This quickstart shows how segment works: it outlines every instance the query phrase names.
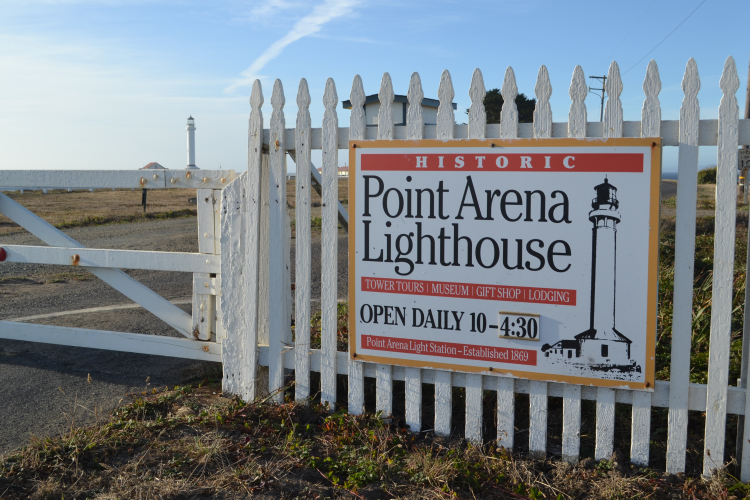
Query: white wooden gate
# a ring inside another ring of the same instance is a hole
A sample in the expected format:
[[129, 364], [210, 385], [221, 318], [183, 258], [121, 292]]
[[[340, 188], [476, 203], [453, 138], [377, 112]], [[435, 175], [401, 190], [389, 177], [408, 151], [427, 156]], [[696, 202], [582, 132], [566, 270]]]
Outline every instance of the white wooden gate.
[[[13, 262], [81, 266], [168, 324], [186, 338], [182, 338], [42, 325], [13, 321], [0, 321], [0, 338], [214, 361], [221, 361], [221, 343], [225, 336], [224, 324], [215, 321], [217, 309], [221, 309], [221, 267], [219, 241], [219, 191], [236, 177], [234, 171], [177, 171], [173, 170], [145, 171], [24, 171], [2, 170], [0, 174], [0, 188], [7, 190], [23, 187], [35, 189], [125, 188], [170, 189], [197, 188], [199, 253], [188, 253], [93, 249], [87, 248], [0, 192], [0, 212], [50, 246], [0, 245], [2, 249], [0, 265]], [[120, 268], [193, 273], [193, 315], [189, 314], [124, 273]]]
[[[534, 457], [546, 455], [548, 396], [563, 397], [563, 459], [575, 463], [580, 455], [581, 399], [596, 400], [596, 459], [608, 458], [613, 450], [616, 402], [632, 405], [631, 462], [648, 465], [652, 406], [669, 408], [667, 470], [672, 473], [685, 471], [688, 410], [706, 412], [704, 474], [723, 465], [727, 414], [746, 415], [750, 398], [745, 397], [747, 366], [743, 366], [742, 388], [728, 385], [735, 230], [737, 146], [750, 144], [750, 120], [739, 120], [737, 98], [739, 82], [733, 58], [726, 59], [720, 85], [723, 93], [718, 120], [701, 120], [697, 94], [700, 84], [695, 60], [689, 59], [681, 85], [685, 95], [678, 120], [662, 120], [658, 95], [662, 87], [655, 61], [649, 62], [643, 86], [645, 97], [640, 121], [624, 121], [621, 100], [622, 84], [617, 63], [611, 64], [606, 84], [608, 99], [603, 122], [588, 122], [585, 101], [587, 88], [582, 67], [575, 67], [569, 91], [571, 102], [567, 122], [553, 122], [549, 100], [552, 90], [546, 67], [540, 68], [535, 89], [537, 102], [532, 123], [519, 125], [515, 99], [518, 93], [513, 68], [507, 67], [501, 93], [505, 101], [500, 124], [487, 124], [483, 102], [485, 87], [480, 69], [471, 76], [469, 125], [454, 125], [452, 76], [445, 70], [440, 78], [437, 126], [424, 126], [421, 106], [408, 106], [406, 126], [394, 126], [391, 109], [394, 93], [389, 73], [383, 75], [379, 93], [380, 107], [377, 127], [365, 127], [363, 82], [355, 75], [350, 95], [352, 107], [349, 128], [340, 128], [336, 110], [338, 97], [334, 80], [328, 79], [323, 97], [325, 112], [321, 128], [312, 128], [309, 110], [311, 100], [306, 80], [302, 79], [298, 87], [296, 128], [286, 129], [284, 113], [285, 97], [281, 81], [275, 80], [271, 97], [270, 129], [263, 129], [261, 82], [254, 82], [250, 102], [248, 171], [222, 191], [222, 229], [223, 321], [228, 333], [224, 345], [224, 390], [252, 400], [262, 391], [275, 392], [284, 385], [284, 370], [294, 370], [295, 396], [300, 402], [310, 396], [310, 371], [321, 372], [321, 400], [335, 406], [337, 375], [348, 375], [348, 412], [358, 415], [364, 411], [364, 377], [376, 379], [376, 408], [387, 414], [393, 409], [393, 380], [406, 381], [406, 421], [413, 431], [431, 427], [439, 434], [451, 433], [452, 386], [466, 388], [466, 438], [476, 442], [482, 439], [483, 390], [497, 391], [497, 444], [511, 449], [514, 444], [514, 393], [530, 394], [529, 450]], [[400, 367], [351, 361], [346, 353], [337, 351], [337, 237], [338, 149], [348, 149], [350, 140], [596, 137], [649, 137], [662, 136], [663, 145], [679, 147], [673, 337], [670, 382], [658, 381], [652, 392], [636, 391], [521, 380], [508, 377]], [[718, 146], [718, 174], [709, 385], [689, 383], [697, 186], [698, 146]], [[300, 222], [310, 220], [311, 149], [322, 149], [323, 224], [322, 229], [322, 349], [310, 350], [311, 225]], [[286, 153], [296, 158], [296, 223], [295, 343], [291, 339], [290, 229], [285, 201]], [[421, 423], [422, 384], [435, 384], [435, 422]], [[408, 102], [420, 104], [423, 97], [420, 76], [414, 72], [409, 83]], [[742, 480], [750, 480], [750, 444], [742, 450]], [[259, 387], [258, 366], [268, 366], [268, 387]], [[746, 419], [744, 433], [750, 437], [750, 419]]]

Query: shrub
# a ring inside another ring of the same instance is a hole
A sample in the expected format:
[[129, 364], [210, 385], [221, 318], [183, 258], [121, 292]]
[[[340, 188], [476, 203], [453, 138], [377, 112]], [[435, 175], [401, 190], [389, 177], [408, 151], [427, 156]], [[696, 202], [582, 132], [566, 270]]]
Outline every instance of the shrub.
[[716, 184], [717, 167], [715, 166], [711, 167], [698, 171], [698, 184]]

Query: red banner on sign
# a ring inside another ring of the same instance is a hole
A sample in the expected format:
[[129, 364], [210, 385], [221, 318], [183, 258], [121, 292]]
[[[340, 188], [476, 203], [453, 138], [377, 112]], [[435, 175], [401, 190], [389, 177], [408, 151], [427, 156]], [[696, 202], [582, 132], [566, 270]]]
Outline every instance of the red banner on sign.
[[576, 306], [576, 290], [512, 286], [446, 282], [385, 278], [361, 277], [361, 291], [374, 292], [445, 297], [489, 300], [563, 305]]
[[483, 154], [383, 154], [366, 152], [361, 155], [361, 171], [470, 171], [487, 172], [508, 171], [543, 172], [643, 172], [644, 155], [640, 153], [577, 153], [565, 154], [555, 153], [545, 154], [541, 153], [525, 154], [513, 153]]
[[537, 362], [537, 352], [534, 350], [509, 348], [489, 346], [480, 346], [467, 344], [420, 340], [368, 335], [362, 335], [361, 340], [361, 348], [371, 350], [414, 354], [452, 358], [470, 359], [495, 362], [536, 366]]

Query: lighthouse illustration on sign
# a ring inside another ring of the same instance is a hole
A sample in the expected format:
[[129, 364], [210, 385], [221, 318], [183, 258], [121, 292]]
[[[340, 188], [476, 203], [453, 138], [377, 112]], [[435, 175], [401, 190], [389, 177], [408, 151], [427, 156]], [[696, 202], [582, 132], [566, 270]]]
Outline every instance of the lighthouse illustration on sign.
[[545, 343], [541, 350], [551, 362], [561, 362], [582, 370], [590, 370], [607, 372], [614, 378], [628, 378], [628, 374], [641, 373], [641, 367], [631, 357], [631, 340], [616, 329], [616, 277], [617, 225], [621, 220], [616, 188], [605, 178], [604, 183], [595, 186], [596, 197], [592, 201], [592, 209], [589, 213], [589, 220], [593, 223], [592, 236], [591, 289], [589, 328], [570, 340], [561, 340], [552, 345]]

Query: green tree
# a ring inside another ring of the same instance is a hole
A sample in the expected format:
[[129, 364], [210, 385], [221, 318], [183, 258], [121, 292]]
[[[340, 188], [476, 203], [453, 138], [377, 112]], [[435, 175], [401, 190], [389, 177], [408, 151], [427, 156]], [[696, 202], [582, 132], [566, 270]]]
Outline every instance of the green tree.
[[[501, 113], [504, 101], [499, 89], [495, 88], [487, 92], [484, 99], [485, 110], [487, 115], [487, 124], [493, 124], [500, 123]], [[533, 123], [533, 114], [536, 103], [536, 98], [529, 99], [525, 94], [520, 93], [515, 100], [518, 111], [519, 119], [519, 123]]]
[[699, 171], [698, 174], [698, 184], [716, 184], [717, 167], [710, 167]]

